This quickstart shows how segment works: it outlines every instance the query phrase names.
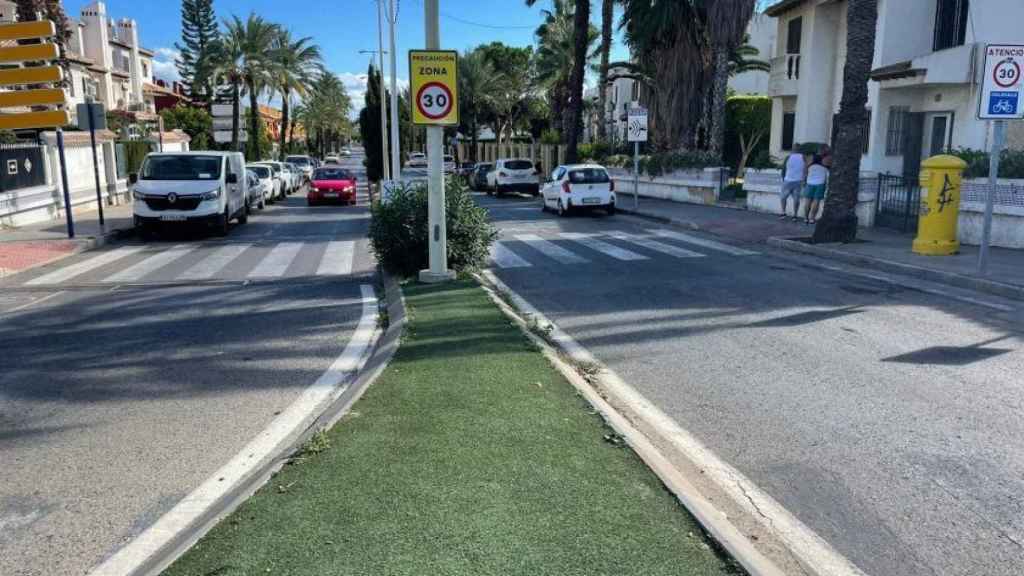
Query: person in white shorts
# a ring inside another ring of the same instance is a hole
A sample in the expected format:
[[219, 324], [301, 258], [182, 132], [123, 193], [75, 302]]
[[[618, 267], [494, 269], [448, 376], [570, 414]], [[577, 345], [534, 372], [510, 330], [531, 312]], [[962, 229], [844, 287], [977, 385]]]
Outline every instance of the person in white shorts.
[[[780, 194], [782, 213], [780, 219], [788, 218], [787, 206], [789, 198], [793, 198], [793, 221], [798, 220], [803, 185], [806, 177], [806, 162], [802, 153], [793, 151], [787, 159], [784, 169], [783, 182]], [[798, 149], [799, 145], [793, 148]]]

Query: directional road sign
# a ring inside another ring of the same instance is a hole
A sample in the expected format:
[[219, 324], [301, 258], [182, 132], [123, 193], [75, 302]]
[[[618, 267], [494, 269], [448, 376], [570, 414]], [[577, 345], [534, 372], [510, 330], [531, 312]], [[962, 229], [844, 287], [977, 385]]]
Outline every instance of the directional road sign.
[[648, 138], [648, 112], [645, 108], [639, 107], [634, 107], [629, 109], [627, 130], [628, 142], [647, 142]]
[[[232, 140], [232, 130], [216, 130], [214, 133], [214, 140], [218, 143], [230, 143]], [[239, 142], [248, 142], [248, 137], [247, 132], [243, 130], [239, 130]]]
[[229, 104], [213, 104], [211, 107], [211, 116], [216, 117], [227, 117], [229, 118], [233, 116], [233, 105]]
[[413, 50], [409, 53], [410, 75], [411, 81], [410, 92], [413, 96], [412, 111], [413, 123], [419, 125], [450, 126], [459, 124], [457, 68], [457, 51], [437, 51]]
[[986, 49], [984, 76], [978, 115], [980, 119], [1019, 119], [1024, 118], [1024, 65], [1024, 45], [988, 45]]
[[[8, 90], [0, 93], [0, 110], [7, 108], [23, 109], [37, 107], [55, 106], [59, 109], [38, 109], [26, 112], [17, 110], [12, 113], [0, 113], [0, 129], [10, 130], [40, 128], [56, 128], [68, 123], [68, 113], [61, 108], [66, 102], [63, 89], [55, 86], [47, 87], [37, 86], [32, 89]], [[58, 59], [58, 47], [51, 42], [44, 41], [38, 44], [12, 45], [14, 40], [45, 39], [55, 35], [55, 25], [49, 20], [0, 25], [0, 37], [7, 45], [0, 48], [0, 63], [17, 65], [26, 62], [51, 61]], [[0, 86], [12, 86], [53, 83], [61, 81], [62, 73], [56, 65], [43, 67], [23, 68], [19, 67], [0, 70]]]

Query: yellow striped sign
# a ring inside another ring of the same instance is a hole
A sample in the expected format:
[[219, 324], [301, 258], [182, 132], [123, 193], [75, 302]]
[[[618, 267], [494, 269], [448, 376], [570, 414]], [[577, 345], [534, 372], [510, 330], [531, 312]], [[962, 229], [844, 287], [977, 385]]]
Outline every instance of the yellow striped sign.
[[43, 61], [54, 60], [58, 58], [58, 49], [57, 45], [48, 43], [43, 44], [29, 45], [0, 48], [0, 62], [4, 63], [34, 61]]
[[26, 90], [18, 91], [0, 92], [0, 107], [36, 106], [54, 104], [65, 104], [64, 90], [49, 88], [47, 89]]
[[0, 86], [5, 86], [48, 83], [61, 81], [63, 77], [62, 68], [55, 66], [48, 66], [46, 67], [20, 68], [14, 69], [0, 70]]
[[15, 40], [39, 38], [47, 38], [55, 35], [55, 26], [53, 22], [49, 20], [43, 20], [39, 21], [24, 22], [0, 25], [0, 40]]
[[46, 111], [9, 115], [0, 115], [0, 130], [11, 130], [44, 128], [54, 128], [66, 125], [70, 120], [67, 112], [62, 110], [57, 111]]

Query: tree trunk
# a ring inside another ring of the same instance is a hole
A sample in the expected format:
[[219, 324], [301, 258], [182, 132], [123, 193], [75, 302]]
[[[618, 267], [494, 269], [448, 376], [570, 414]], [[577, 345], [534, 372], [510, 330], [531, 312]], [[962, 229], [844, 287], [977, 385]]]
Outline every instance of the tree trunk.
[[478, 162], [477, 148], [479, 127], [476, 116], [474, 115], [472, 120], [471, 127], [472, 132], [471, 137], [471, 147], [470, 154], [471, 162], [476, 163]]
[[258, 96], [255, 89], [254, 80], [247, 77], [246, 82], [249, 93], [250, 107], [250, 129], [249, 138], [254, 155], [253, 160], [256, 161], [262, 159], [262, 153], [260, 144], [260, 115], [258, 105]]
[[598, 139], [603, 142], [607, 139], [607, 118], [608, 114], [607, 105], [607, 86], [610, 52], [612, 37], [613, 11], [613, 0], [603, 0], [602, 7], [602, 34], [600, 71], [598, 84], [599, 98]]
[[580, 133], [582, 129], [583, 97], [583, 89], [590, 21], [590, 0], [576, 0], [574, 19], [574, 64], [570, 82], [570, 102], [569, 119], [570, 125], [567, 136], [567, 144], [566, 163], [576, 163], [578, 159], [578, 144]]
[[289, 106], [290, 92], [286, 87], [283, 91], [282, 106], [282, 116], [281, 131], [279, 136], [280, 150], [280, 161], [284, 161], [288, 151], [288, 141], [287, 137], [290, 112]]
[[712, 106], [710, 117], [709, 150], [721, 163], [725, 137], [726, 106], [727, 102], [729, 73], [728, 68], [730, 51], [725, 45], [719, 45], [714, 48], [714, 79], [711, 98]]
[[844, 81], [839, 113], [835, 122], [835, 146], [829, 194], [826, 200], [823, 217], [818, 221], [813, 237], [814, 243], [841, 242], [851, 242], [856, 238], [858, 222], [856, 208], [858, 198], [863, 136], [866, 125], [866, 105], [868, 97], [868, 80], [874, 53], [878, 0], [849, 0], [847, 21], [847, 58], [844, 73]]
[[234, 80], [232, 83], [232, 151], [239, 151], [240, 114], [240, 88], [238, 80]]

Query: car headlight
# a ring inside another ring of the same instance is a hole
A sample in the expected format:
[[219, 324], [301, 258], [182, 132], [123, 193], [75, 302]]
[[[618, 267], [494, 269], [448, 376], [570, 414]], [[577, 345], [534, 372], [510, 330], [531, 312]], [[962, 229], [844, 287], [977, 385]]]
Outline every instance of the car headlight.
[[204, 201], [215, 200], [219, 198], [221, 193], [219, 188], [212, 191], [205, 193], [200, 196], [201, 200]]
[[145, 198], [145, 194], [137, 190], [133, 189], [132, 195], [135, 200], [144, 200]]

